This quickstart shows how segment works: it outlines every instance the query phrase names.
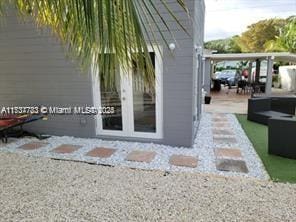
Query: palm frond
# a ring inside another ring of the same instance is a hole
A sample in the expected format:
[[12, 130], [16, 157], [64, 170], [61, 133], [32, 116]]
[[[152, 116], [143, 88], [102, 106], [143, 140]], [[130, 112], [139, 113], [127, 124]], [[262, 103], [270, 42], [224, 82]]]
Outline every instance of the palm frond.
[[0, 15], [1, 17], [4, 13], [4, 6], [6, 2], [3, 0], [4, 1], [0, 1]]
[[[152, 45], [160, 40], [155, 37], [154, 32], [158, 32], [163, 40], [164, 44], [169, 45], [163, 32], [167, 31], [170, 32], [170, 28], [159, 10], [160, 4], [182, 29], [186, 30], [179, 21], [170, 8], [166, 0], [154, 1], [156, 0], [51, 0], [0, 0], [0, 13], [3, 12], [3, 2], [14, 2], [22, 15], [29, 15], [33, 16], [40, 27], [49, 26], [65, 45], [70, 55], [79, 60], [82, 67], [87, 70], [94, 63], [95, 68], [100, 70], [100, 74], [104, 76], [104, 84], [107, 85], [113, 83], [115, 78], [114, 69], [119, 64], [125, 71], [131, 68], [136, 61], [138, 69], [142, 72], [146, 84], [154, 84], [154, 75], [152, 63], [149, 54], [147, 43]], [[186, 14], [187, 10], [185, 0], [175, 0]], [[106, 56], [106, 53], [113, 56]]]

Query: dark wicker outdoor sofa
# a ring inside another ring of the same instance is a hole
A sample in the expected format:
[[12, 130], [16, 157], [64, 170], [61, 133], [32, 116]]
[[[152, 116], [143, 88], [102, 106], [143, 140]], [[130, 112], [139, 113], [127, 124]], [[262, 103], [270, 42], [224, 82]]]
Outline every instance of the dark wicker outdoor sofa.
[[288, 158], [296, 159], [296, 119], [290, 118], [271, 118], [269, 119], [268, 130], [268, 153], [270, 154], [277, 155]]
[[296, 102], [296, 97], [262, 97], [260, 98], [252, 98], [248, 100], [248, 120], [263, 124], [268, 125], [268, 153], [270, 154], [277, 155], [288, 158], [296, 159], [296, 120], [295, 116]]
[[256, 98], [252, 98], [248, 100], [248, 120], [256, 122], [263, 124], [268, 125], [268, 122], [269, 118], [278, 117], [293, 117], [295, 114], [296, 101], [296, 97], [260, 97]]

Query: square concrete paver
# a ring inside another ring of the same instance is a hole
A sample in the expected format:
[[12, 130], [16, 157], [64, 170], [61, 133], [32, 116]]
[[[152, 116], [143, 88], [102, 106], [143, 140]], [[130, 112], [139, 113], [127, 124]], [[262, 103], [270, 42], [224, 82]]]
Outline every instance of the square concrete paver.
[[178, 155], [172, 155], [170, 158], [169, 162], [171, 165], [187, 167], [191, 167], [193, 168], [197, 167], [198, 160], [197, 158], [192, 156]]
[[156, 154], [156, 152], [152, 151], [144, 151], [136, 150], [131, 152], [130, 152], [125, 159], [129, 161], [142, 162], [150, 163], [154, 158]]
[[29, 142], [31, 143], [27, 143], [20, 146], [18, 148], [25, 150], [35, 150], [45, 146], [49, 144], [48, 143], [42, 142]]
[[230, 171], [235, 172], [248, 173], [248, 169], [246, 165], [245, 161], [241, 160], [237, 160], [223, 159], [217, 159], [216, 162], [216, 166], [217, 170], [224, 171]]
[[233, 131], [229, 129], [224, 129], [214, 128], [212, 129], [213, 133], [213, 134], [218, 135], [234, 135], [234, 132]]
[[227, 118], [226, 114], [220, 113], [215, 113], [215, 115], [214, 113], [212, 117], [215, 118], [222, 118], [226, 119]]
[[217, 148], [219, 149], [215, 149], [215, 155], [217, 159], [222, 159], [220, 158], [229, 159], [233, 159], [242, 158], [242, 154], [240, 150], [239, 149], [227, 148]]
[[226, 118], [214, 118], [216, 117], [212, 118], [212, 122], [228, 122], [228, 119]]
[[215, 128], [230, 128], [230, 124], [227, 122], [218, 122], [214, 123], [213, 121], [212, 126]]
[[59, 146], [52, 150], [52, 152], [63, 154], [67, 154], [75, 152], [77, 150], [83, 146], [75, 145], [67, 144], [63, 144]]
[[110, 157], [116, 150], [116, 149], [111, 148], [99, 147], [97, 148], [96, 148], [88, 152], [86, 155], [87, 156], [95, 157], [106, 158]]
[[236, 144], [237, 142], [236, 138], [234, 137], [223, 137], [219, 136], [218, 138], [218, 136], [214, 136], [213, 138], [215, 143], [223, 143], [232, 144]]

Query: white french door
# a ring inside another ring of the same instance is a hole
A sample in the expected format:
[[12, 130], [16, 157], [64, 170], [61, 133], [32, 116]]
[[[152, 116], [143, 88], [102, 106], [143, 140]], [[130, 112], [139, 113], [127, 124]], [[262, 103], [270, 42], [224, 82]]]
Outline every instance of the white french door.
[[[137, 69], [130, 70], [129, 73], [124, 73], [120, 67], [116, 68], [115, 79], [112, 87], [104, 87], [97, 77], [93, 78], [93, 96], [95, 106], [106, 110], [113, 107], [115, 112], [111, 113], [104, 113], [96, 115], [96, 134], [99, 135], [150, 138], [159, 139], [163, 137], [162, 128], [162, 60], [159, 52], [154, 52], [150, 49], [150, 54], [155, 70], [155, 85], [148, 87], [145, 85], [142, 75], [137, 74]], [[97, 76], [97, 73], [93, 73], [93, 76]]]

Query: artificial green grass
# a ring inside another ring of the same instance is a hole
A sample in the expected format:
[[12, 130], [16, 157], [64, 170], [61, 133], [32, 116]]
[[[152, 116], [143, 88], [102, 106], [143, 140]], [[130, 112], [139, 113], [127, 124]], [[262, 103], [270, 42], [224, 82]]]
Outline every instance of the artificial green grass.
[[252, 143], [256, 151], [260, 157], [266, 169], [270, 176], [273, 181], [296, 183], [296, 160], [281, 157], [268, 154], [268, 130], [267, 126], [255, 123], [247, 120], [247, 115], [237, 115], [237, 118], [249, 139]]

